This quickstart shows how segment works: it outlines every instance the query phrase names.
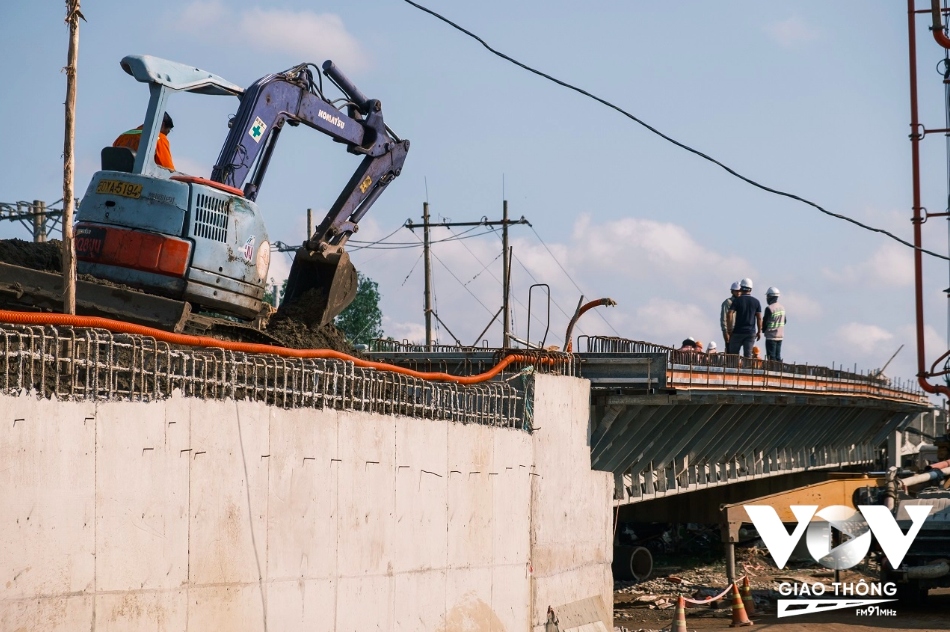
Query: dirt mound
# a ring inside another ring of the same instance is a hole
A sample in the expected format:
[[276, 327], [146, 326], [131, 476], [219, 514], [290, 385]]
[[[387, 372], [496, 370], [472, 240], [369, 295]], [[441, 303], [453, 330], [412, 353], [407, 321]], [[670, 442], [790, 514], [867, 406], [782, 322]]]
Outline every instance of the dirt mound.
[[292, 303], [281, 305], [277, 312], [270, 318], [266, 330], [268, 334], [282, 341], [286, 346], [294, 348], [326, 348], [352, 354], [352, 348], [342, 331], [331, 323], [321, 327], [319, 321], [326, 305], [326, 294], [316, 289], [310, 289]]
[[[330, 349], [352, 354], [352, 348], [341, 331], [331, 323], [321, 328], [313, 316], [322, 313], [325, 303], [325, 296], [317, 290], [311, 290], [292, 305], [281, 308], [271, 319], [265, 332], [285, 346], [300, 349]], [[44, 243], [35, 243], [16, 239], [0, 240], [0, 262], [51, 272], [62, 272], [61, 242], [57, 240]], [[137, 292], [141, 291], [87, 275], [81, 275], [81, 279]]]
[[14, 265], [43, 271], [62, 272], [62, 244], [58, 239], [43, 243], [37, 243], [29, 242], [18, 239], [0, 240], [0, 261]]

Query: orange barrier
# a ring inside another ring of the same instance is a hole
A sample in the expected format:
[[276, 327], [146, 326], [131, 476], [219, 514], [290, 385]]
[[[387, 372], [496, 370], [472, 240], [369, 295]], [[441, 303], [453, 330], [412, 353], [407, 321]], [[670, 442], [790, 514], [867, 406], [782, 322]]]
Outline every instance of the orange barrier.
[[732, 622], [729, 627], [740, 627], [753, 625], [753, 623], [747, 616], [739, 590], [735, 582], [731, 585], [732, 597]]
[[743, 583], [740, 592], [743, 604], [748, 615], [755, 615], [755, 607], [750, 584], [747, 576], [743, 578]]
[[676, 605], [673, 620], [670, 627], [670, 632], [688, 632], [688, 630], [685, 615], [685, 599], [683, 596], [679, 596]]
[[[337, 351], [325, 349], [294, 349], [255, 343], [244, 343], [219, 340], [211, 337], [174, 333], [146, 326], [100, 317], [82, 316], [54, 313], [22, 312], [0, 309], [0, 322], [24, 325], [68, 326], [105, 329], [117, 333], [147, 336], [172, 344], [210, 348], [218, 348], [238, 352], [268, 354], [284, 357], [333, 359], [351, 362], [357, 366], [392, 372], [425, 380], [454, 382], [465, 386], [487, 381], [495, 377], [511, 364], [539, 360], [523, 355], [510, 355], [504, 358], [490, 370], [480, 374], [469, 376], [457, 376], [440, 372], [421, 372], [385, 363], [365, 360]], [[554, 363], [552, 359], [540, 358], [541, 362]]]

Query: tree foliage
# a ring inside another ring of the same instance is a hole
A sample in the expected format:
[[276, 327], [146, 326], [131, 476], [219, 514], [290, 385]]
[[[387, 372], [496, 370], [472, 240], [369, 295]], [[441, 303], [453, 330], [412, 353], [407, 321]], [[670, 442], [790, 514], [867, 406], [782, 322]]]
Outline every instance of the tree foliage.
[[[281, 301], [286, 293], [286, 289], [288, 281], [285, 278], [278, 289], [275, 281], [272, 277], [268, 282], [266, 291], [262, 301], [272, 306], [276, 307], [278, 297]], [[275, 289], [279, 292], [279, 296], [275, 296]]]
[[381, 327], [382, 315], [379, 307], [380, 297], [377, 283], [357, 270], [358, 284], [355, 299], [346, 309], [337, 316], [334, 322], [345, 334], [351, 344], [368, 344], [371, 340], [383, 337], [383, 331]]

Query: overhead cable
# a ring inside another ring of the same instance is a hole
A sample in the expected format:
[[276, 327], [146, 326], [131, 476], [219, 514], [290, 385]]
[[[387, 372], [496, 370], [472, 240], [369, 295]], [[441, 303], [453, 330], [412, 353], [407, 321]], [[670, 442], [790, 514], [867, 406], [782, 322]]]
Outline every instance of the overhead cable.
[[[661, 138], [720, 167], [733, 176], [759, 189], [806, 204], [829, 216], [846, 221], [866, 230], [882, 234], [910, 248], [916, 248], [913, 243], [907, 241], [886, 230], [870, 226], [847, 216], [829, 211], [818, 204], [797, 195], [769, 187], [739, 173], [730, 167], [704, 153], [670, 137], [622, 108], [583, 89], [563, 81], [527, 65], [493, 48], [480, 37], [441, 15], [411, 0], [403, 0], [408, 4], [440, 20], [477, 41], [490, 52], [530, 72], [592, 99], [620, 113]], [[919, 247], [921, 252], [940, 259], [950, 261], [950, 257]]]

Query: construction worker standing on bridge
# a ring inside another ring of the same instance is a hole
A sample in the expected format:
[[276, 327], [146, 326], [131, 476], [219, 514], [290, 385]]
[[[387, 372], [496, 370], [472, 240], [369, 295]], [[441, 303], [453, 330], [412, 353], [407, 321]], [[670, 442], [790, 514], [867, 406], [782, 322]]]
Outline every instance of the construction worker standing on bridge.
[[733, 300], [728, 314], [728, 318], [730, 334], [727, 353], [738, 354], [741, 350], [745, 357], [752, 357], [753, 342], [761, 338], [762, 328], [762, 311], [760, 301], [751, 295], [752, 287], [752, 279], [744, 278], [739, 282], [740, 288], [740, 295]]
[[724, 301], [721, 305], [720, 323], [725, 345], [728, 350], [729, 339], [731, 331], [728, 324], [728, 316], [733, 300], [740, 294], [740, 285], [738, 282], [734, 282], [730, 287], [731, 296]]
[[768, 360], [782, 361], [781, 348], [784, 335], [784, 327], [786, 323], [785, 308], [777, 302], [780, 295], [779, 289], [773, 286], [768, 288], [766, 295], [767, 303], [763, 319], [764, 325], [766, 356]]
[[[169, 141], [167, 136], [173, 127], [173, 120], [167, 112], [164, 114], [162, 126], [156, 146], [155, 157], [155, 163], [159, 166], [175, 172], [175, 167], [172, 158]], [[143, 126], [124, 132], [113, 142], [113, 147], [125, 147], [135, 152], [138, 150], [142, 132]]]

